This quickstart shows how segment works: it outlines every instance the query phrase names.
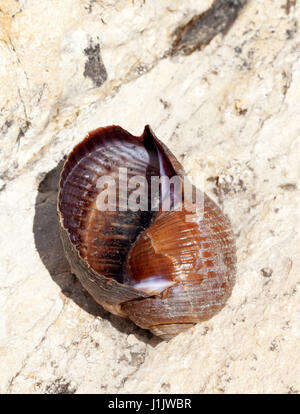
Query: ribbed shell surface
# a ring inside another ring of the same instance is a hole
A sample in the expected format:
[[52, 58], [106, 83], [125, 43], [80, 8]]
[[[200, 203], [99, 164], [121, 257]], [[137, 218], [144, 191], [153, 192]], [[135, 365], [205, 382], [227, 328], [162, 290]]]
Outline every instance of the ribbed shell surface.
[[216, 204], [204, 194], [204, 216], [193, 222], [186, 222], [187, 211], [175, 212], [161, 212], [152, 225], [139, 236], [129, 253], [127, 260], [128, 271], [134, 274], [142, 273], [145, 278], [155, 274], [163, 278], [164, 275], [175, 282], [174, 286], [169, 287], [161, 296], [147, 298], [139, 301], [138, 306], [133, 302], [125, 303], [122, 307], [135, 323], [145, 328], [161, 325], [195, 323], [209, 319], [222, 308], [230, 295], [235, 281], [235, 271], [236, 261], [234, 239], [229, 223]]
[[[96, 301], [112, 312], [129, 318], [141, 327], [149, 329], [158, 336], [169, 338], [201, 321], [208, 319], [221, 309], [230, 295], [235, 281], [236, 256], [234, 239], [229, 222], [215, 203], [207, 195], [202, 194], [204, 210], [191, 223], [186, 220], [186, 211], [119, 211], [124, 200], [117, 197], [117, 211], [99, 211], [96, 200], [100, 190], [97, 183], [100, 177], [109, 176], [118, 181], [119, 168], [127, 168], [128, 179], [137, 175], [149, 178], [160, 175], [162, 170], [171, 177], [175, 174], [184, 177], [182, 167], [171, 152], [155, 137], [150, 128], [146, 127], [141, 137], [135, 137], [118, 126], [97, 129], [90, 133], [88, 137], [74, 148], [66, 160], [61, 176], [58, 204], [61, 235], [66, 255], [74, 272]], [[170, 286], [154, 295], [124, 283], [124, 273], [137, 282], [154, 278], [159, 278], [170, 281]], [[118, 183], [115, 192], [119, 194]], [[130, 196], [129, 189], [126, 196]]]

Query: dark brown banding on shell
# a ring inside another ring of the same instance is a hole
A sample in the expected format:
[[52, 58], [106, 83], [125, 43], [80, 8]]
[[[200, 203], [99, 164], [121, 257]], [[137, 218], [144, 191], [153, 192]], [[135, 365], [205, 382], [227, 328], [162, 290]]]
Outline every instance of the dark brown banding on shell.
[[[141, 139], [137, 139], [119, 127], [111, 127], [93, 131], [83, 142], [76, 147], [69, 157], [63, 172], [61, 182], [61, 195], [59, 201], [59, 206], [63, 219], [64, 226], [69, 232], [71, 240], [79, 251], [81, 257], [88, 262], [91, 268], [97, 272], [107, 277], [122, 281], [122, 266], [132, 242], [136, 239], [137, 235], [148, 226], [151, 216], [151, 212], [145, 212], [119, 211], [119, 204], [123, 201], [116, 197], [117, 211], [100, 211], [97, 207], [97, 197], [102, 189], [96, 187], [100, 177], [109, 176], [115, 179], [117, 196], [119, 192], [118, 181], [119, 168], [127, 168], [128, 180], [133, 176], [139, 175], [146, 176], [147, 170], [152, 169], [153, 174], [159, 175], [158, 167], [154, 163], [149, 167], [149, 155], [152, 149], [146, 150]], [[130, 191], [125, 195], [129, 196]]]
[[[183, 180], [184, 173], [181, 165], [165, 145], [156, 138], [148, 125], [141, 137], [135, 137], [116, 125], [92, 131], [71, 153], [65, 163], [61, 177], [58, 204], [61, 236], [66, 254], [74, 272], [95, 300], [111, 312], [128, 317], [141, 327], [149, 329], [157, 335], [167, 338], [187, 329], [196, 323], [209, 318], [221, 309], [230, 295], [235, 279], [236, 256], [233, 235], [228, 221], [214, 202], [203, 193], [204, 215], [197, 213], [194, 221], [186, 222], [186, 211], [174, 211], [172, 204], [171, 211], [120, 211], [125, 199], [117, 198], [117, 211], [99, 211], [96, 199], [102, 189], [98, 187], [99, 178], [108, 175], [118, 181], [119, 168], [127, 168], [128, 179], [139, 174], [148, 180], [148, 197], [151, 192], [151, 177], [166, 174], [169, 178], [177, 174]], [[171, 198], [176, 199], [177, 193], [172, 189]], [[132, 188], [122, 197], [131, 196]]]

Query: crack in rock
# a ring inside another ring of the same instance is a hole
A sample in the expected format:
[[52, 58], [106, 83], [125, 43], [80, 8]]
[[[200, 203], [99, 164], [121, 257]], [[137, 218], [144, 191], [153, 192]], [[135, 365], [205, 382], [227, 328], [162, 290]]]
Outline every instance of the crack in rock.
[[73, 394], [76, 392], [76, 388], [71, 385], [71, 381], [69, 381], [62, 377], [58, 377], [60, 378], [55, 379], [52, 383], [48, 384], [45, 389], [45, 394]]

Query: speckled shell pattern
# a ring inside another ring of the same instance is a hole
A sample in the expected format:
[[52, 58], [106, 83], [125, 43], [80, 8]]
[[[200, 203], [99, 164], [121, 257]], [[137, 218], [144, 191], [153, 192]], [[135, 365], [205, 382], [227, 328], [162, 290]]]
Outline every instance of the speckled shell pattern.
[[[72, 269], [84, 287], [98, 303], [114, 314], [128, 318], [138, 325], [165, 339], [169, 339], [199, 322], [209, 319], [223, 308], [232, 291], [235, 282], [236, 266], [236, 251], [234, 237], [229, 222], [220, 209], [205, 193], [201, 193], [204, 209], [191, 221], [186, 220], [186, 210], [178, 211], [119, 211], [98, 211], [96, 204], [98, 194], [97, 181], [101, 176], [108, 175], [116, 179], [120, 168], [127, 168], [129, 178], [137, 175], [146, 177], [161, 176], [162, 170], [170, 177], [176, 175], [184, 179], [184, 170], [175, 157], [163, 143], [157, 139], [149, 126], [145, 127], [144, 133], [139, 137], [134, 136], [117, 125], [93, 130], [69, 155], [62, 170], [58, 198], [58, 209], [61, 237], [66, 255]], [[159, 292], [149, 293], [124, 282], [125, 273], [137, 281], [158, 276], [170, 282], [170, 286]], [[118, 198], [117, 207], [124, 201]]]

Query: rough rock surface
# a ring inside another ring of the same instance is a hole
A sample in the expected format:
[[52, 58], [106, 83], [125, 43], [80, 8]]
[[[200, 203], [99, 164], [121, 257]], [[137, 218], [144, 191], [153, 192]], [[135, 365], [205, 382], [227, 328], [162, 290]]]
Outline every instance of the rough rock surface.
[[[224, 0], [210, 1], [87, 0], [43, 1], [4, 0], [0, 4], [0, 212], [1, 238], [0, 261], [0, 393], [79, 393], [158, 392], [227, 393], [231, 392], [294, 393], [300, 392], [300, 251], [300, 205], [300, 39], [297, 22], [300, 18], [300, 2], [296, 0], [234, 0], [229, 3], [236, 11], [225, 5]], [[178, 157], [190, 175], [201, 175], [203, 187], [219, 204], [230, 218], [237, 238], [238, 258], [237, 282], [227, 306], [216, 316], [167, 342], [163, 342], [129, 322], [107, 313], [90, 298], [70, 272], [63, 254], [57, 230], [56, 209], [57, 181], [62, 159], [92, 128], [117, 123], [134, 134], [140, 135], [145, 124], [150, 124], [157, 135]], [[210, 7], [227, 11], [214, 20]], [[205, 24], [210, 31], [207, 37], [203, 36]]]

